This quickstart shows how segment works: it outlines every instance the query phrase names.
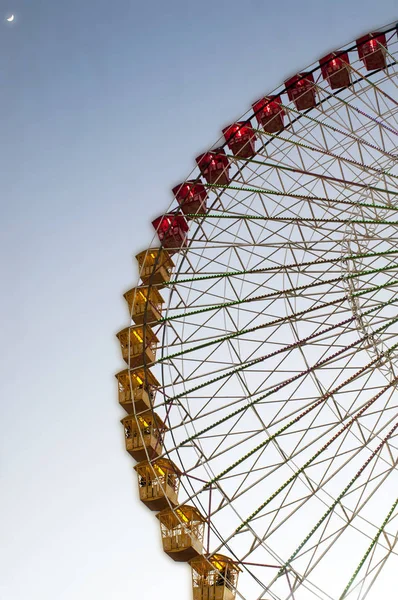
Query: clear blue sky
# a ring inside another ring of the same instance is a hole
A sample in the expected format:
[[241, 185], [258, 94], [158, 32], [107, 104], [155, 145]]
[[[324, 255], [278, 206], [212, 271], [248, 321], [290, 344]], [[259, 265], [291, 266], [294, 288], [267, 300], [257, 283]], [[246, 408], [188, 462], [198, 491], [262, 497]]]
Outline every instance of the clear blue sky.
[[[243, 113], [251, 102], [330, 50], [398, 18], [397, 0], [342, 0], [326, 1], [212, 0], [129, 1], [125, 0], [0, 0], [0, 180], [1, 226], [0, 247], [2, 356], [0, 363], [0, 597], [5, 600], [109, 600], [143, 599], [184, 600], [191, 598], [188, 566], [174, 564], [161, 553], [157, 519], [138, 504], [130, 457], [125, 455], [113, 374], [123, 366], [114, 333], [127, 324], [128, 314], [121, 296], [138, 278], [132, 255], [148, 246], [152, 236], [150, 220], [165, 210], [171, 199], [170, 188], [187, 176], [194, 164], [194, 157], [218, 139], [221, 128]], [[12, 12], [18, 17], [11, 26], [2, 20]]]

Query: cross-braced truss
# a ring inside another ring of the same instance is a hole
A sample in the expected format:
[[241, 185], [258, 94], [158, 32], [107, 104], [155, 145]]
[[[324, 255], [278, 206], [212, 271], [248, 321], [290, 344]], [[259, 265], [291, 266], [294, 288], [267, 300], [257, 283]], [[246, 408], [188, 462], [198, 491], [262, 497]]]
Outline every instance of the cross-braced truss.
[[398, 390], [398, 157], [397, 32], [391, 29], [387, 34], [386, 69], [368, 73], [354, 50], [349, 48], [351, 86], [333, 92], [318, 69], [313, 69], [318, 103], [309, 111], [300, 111], [284, 95], [285, 128], [275, 135], [256, 128], [256, 155], [246, 160], [229, 154], [233, 175], [229, 185], [206, 184], [210, 199], [209, 211], [190, 221], [189, 246], [173, 256], [177, 266], [164, 294], [167, 306], [157, 332], [161, 341], [153, 371], [163, 384], [153, 407], [167, 424], [163, 453], [182, 470], [182, 503], [194, 504], [208, 519], [208, 552], [228, 552], [243, 568], [238, 594], [245, 599], [305, 600], [376, 599], [395, 595], [394, 559], [398, 552]]

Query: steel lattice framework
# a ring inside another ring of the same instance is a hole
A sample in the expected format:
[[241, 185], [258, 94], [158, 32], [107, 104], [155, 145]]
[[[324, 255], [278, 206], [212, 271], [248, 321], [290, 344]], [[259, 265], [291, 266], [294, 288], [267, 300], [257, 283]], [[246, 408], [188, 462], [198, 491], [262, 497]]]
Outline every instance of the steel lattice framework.
[[[209, 197], [207, 209], [189, 221], [188, 245], [174, 254], [175, 269], [162, 291], [167, 305], [154, 329], [160, 341], [152, 371], [162, 384], [151, 407], [167, 424], [162, 453], [182, 471], [179, 503], [193, 504], [206, 518], [206, 553], [228, 553], [243, 569], [237, 594], [242, 599], [307, 600], [378, 599], [395, 595], [394, 567], [398, 551], [398, 369], [398, 162], [397, 29], [386, 26], [386, 69], [367, 71], [354, 43], [340, 50], [349, 53], [351, 85], [333, 91], [317, 63], [305, 71], [314, 77], [317, 104], [309, 110], [298, 110], [283, 86], [272, 93], [280, 96], [285, 118], [283, 130], [270, 134], [257, 124], [251, 109], [239, 121], [250, 121], [256, 133], [256, 155], [245, 159], [226, 151], [231, 168], [229, 184], [205, 183]], [[200, 178], [199, 169], [189, 179]], [[177, 212], [175, 200], [169, 210]]]

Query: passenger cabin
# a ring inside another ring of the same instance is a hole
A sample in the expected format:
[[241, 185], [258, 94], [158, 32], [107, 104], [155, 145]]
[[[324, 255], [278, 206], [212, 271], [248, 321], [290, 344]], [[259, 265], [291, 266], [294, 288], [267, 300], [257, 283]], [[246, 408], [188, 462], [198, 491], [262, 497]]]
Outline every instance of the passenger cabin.
[[312, 73], [300, 73], [285, 81], [286, 90], [290, 101], [293, 101], [297, 109], [301, 111], [313, 108], [316, 104], [314, 79]]
[[386, 51], [387, 43], [385, 34], [383, 33], [374, 32], [361, 37], [356, 41], [357, 45], [359, 58], [363, 61], [366, 68], [369, 71], [386, 68]]
[[155, 287], [139, 286], [140, 287], [133, 288], [124, 294], [124, 297], [127, 302], [132, 320], [137, 324], [150, 323], [156, 323], [161, 317], [162, 306], [164, 302], [164, 299]]
[[193, 559], [189, 562], [192, 568], [193, 600], [234, 600], [236, 596], [237, 583], [240, 570], [241, 570], [233, 560], [220, 554], [216, 554], [208, 558], [202, 557]]
[[283, 129], [284, 125], [284, 118], [285, 112], [281, 104], [281, 100], [280, 96], [271, 96], [265, 97], [259, 100], [252, 105], [256, 118], [260, 126], [268, 133], [277, 133]]
[[351, 82], [349, 67], [349, 58], [347, 52], [333, 52], [320, 59], [320, 65], [323, 78], [327, 81], [332, 89], [341, 89], [349, 86]]
[[210, 184], [228, 185], [230, 181], [229, 172], [230, 166], [228, 157], [227, 157], [223, 148], [219, 147], [198, 156], [196, 160], [202, 175], [206, 180]]
[[136, 257], [138, 263], [141, 280], [146, 285], [156, 285], [158, 289], [165, 287], [165, 283], [169, 282], [174, 265], [169, 253], [163, 248], [151, 248], [138, 254]]
[[156, 354], [156, 346], [159, 341], [149, 325], [135, 325], [124, 329], [117, 334], [121, 347], [123, 358], [131, 369], [141, 367], [152, 364], [155, 360]]
[[240, 121], [235, 123], [234, 123], [223, 129], [223, 133], [228, 146], [234, 155], [246, 159], [253, 157], [256, 153], [255, 148], [255, 142], [256, 136], [250, 122]]
[[186, 562], [203, 554], [203, 543], [205, 519], [195, 507], [183, 505], [174, 510], [167, 508], [156, 515], [160, 522], [163, 550], [174, 560], [178, 562]]
[[162, 245], [167, 249], [169, 253], [174, 253], [179, 251], [183, 247], [187, 247], [187, 234], [189, 227], [184, 215], [170, 213], [159, 217], [152, 221], [152, 224], [157, 233], [159, 239]]
[[116, 374], [118, 382], [118, 396], [119, 402], [123, 409], [129, 414], [142, 412], [150, 409], [156, 393], [156, 389], [160, 387], [160, 383], [158, 381], [149, 369], [139, 369], [132, 371], [126, 369]]
[[177, 467], [170, 460], [163, 458], [159, 458], [150, 463], [145, 460], [134, 467], [138, 475], [138, 482], [140, 499], [150, 510], [159, 511], [168, 507], [169, 503], [173, 506], [177, 506], [178, 502], [178, 492], [181, 473]]
[[195, 215], [199, 213], [203, 214], [207, 213], [207, 201], [208, 195], [205, 187], [200, 180], [188, 180], [187, 182], [181, 183], [174, 187], [172, 191], [179, 204], [181, 209], [188, 220], [189, 220], [195, 217], [185, 215]]
[[160, 456], [163, 450], [162, 443], [164, 433], [167, 428], [163, 421], [157, 414], [152, 411], [147, 411], [136, 416], [132, 415], [124, 417], [121, 421], [124, 427], [126, 449], [137, 462], [142, 461], [148, 458], [151, 460]]

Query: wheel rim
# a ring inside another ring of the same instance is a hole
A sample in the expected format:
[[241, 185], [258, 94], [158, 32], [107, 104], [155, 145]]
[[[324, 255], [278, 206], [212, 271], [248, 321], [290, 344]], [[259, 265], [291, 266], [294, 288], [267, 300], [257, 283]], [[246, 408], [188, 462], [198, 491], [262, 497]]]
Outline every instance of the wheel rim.
[[[244, 160], [229, 155], [236, 170], [229, 186], [207, 185], [211, 198], [209, 213], [190, 222], [189, 247], [175, 255], [176, 265], [158, 335], [161, 341], [154, 370], [163, 385], [153, 407], [170, 427], [164, 439], [164, 454], [183, 471], [181, 504], [189, 501], [208, 518], [207, 552], [228, 552], [243, 568], [238, 594], [243, 598], [365, 598], [374, 598], [393, 583], [386, 558], [396, 553], [397, 511], [396, 479], [398, 415], [396, 402], [398, 305], [396, 297], [398, 257], [398, 201], [396, 69], [397, 42], [395, 29], [386, 27], [388, 70], [368, 73], [350, 49], [352, 87], [332, 93], [319, 68], [312, 68], [319, 102], [315, 108], [302, 113], [284, 97], [283, 105], [288, 121], [280, 134], [266, 134], [258, 126], [255, 158]], [[326, 575], [333, 564], [338, 576]]]

